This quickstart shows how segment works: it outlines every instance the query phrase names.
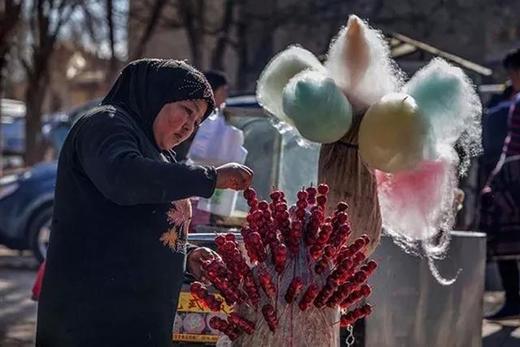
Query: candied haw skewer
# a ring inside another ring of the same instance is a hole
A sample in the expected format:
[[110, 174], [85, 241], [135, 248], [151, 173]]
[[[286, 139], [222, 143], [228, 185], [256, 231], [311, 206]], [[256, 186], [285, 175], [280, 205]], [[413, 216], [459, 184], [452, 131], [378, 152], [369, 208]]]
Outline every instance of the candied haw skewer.
[[327, 195], [329, 191], [329, 186], [327, 184], [323, 183], [318, 185], [317, 192], [322, 195]]
[[252, 188], [248, 188], [244, 190], [243, 194], [245, 199], [248, 201], [255, 199], [256, 199], [257, 195], [255, 190]]
[[339, 224], [335, 220], [332, 234], [330, 237], [330, 244], [337, 248], [341, 248], [348, 240], [348, 239], [351, 234], [351, 229], [349, 224], [347, 223]]
[[229, 314], [228, 320], [235, 325], [248, 334], [251, 335], [254, 333], [255, 329], [255, 324], [252, 322], [242, 317], [237, 313], [233, 312]]
[[321, 245], [312, 245], [309, 249], [309, 254], [314, 261], [317, 261], [322, 256], [323, 248]]
[[282, 243], [278, 241], [273, 245], [272, 250], [273, 263], [275, 266], [275, 271], [280, 274], [285, 268], [288, 256], [288, 251], [286, 246]]
[[272, 280], [271, 276], [267, 271], [263, 270], [261, 270], [258, 276], [260, 284], [263, 290], [267, 297], [271, 299], [275, 297], [276, 293], [276, 288]]
[[208, 290], [202, 283], [198, 282], [193, 282], [190, 287], [190, 291], [192, 295], [204, 305], [213, 311], [218, 311], [221, 309], [222, 301], [212, 294], [209, 294]]
[[303, 280], [299, 277], [294, 277], [289, 286], [285, 295], [285, 299], [287, 303], [291, 304], [299, 294], [303, 288], [304, 285]]
[[321, 274], [328, 268], [329, 264], [326, 258], [321, 258], [315, 265], [314, 271], [315, 269], [316, 274]]
[[210, 319], [210, 326], [214, 329], [222, 332], [227, 335], [230, 339], [232, 341], [236, 340], [239, 336], [239, 332], [237, 328], [233, 324], [222, 319], [218, 317], [215, 316]]
[[322, 207], [320, 208], [325, 209], [327, 200], [327, 197], [324, 195], [318, 195], [316, 199], [317, 206]]
[[270, 304], [265, 304], [262, 308], [262, 312], [265, 319], [268, 325], [270, 330], [274, 333], [278, 324], [278, 320], [276, 316], [276, 312], [272, 305]]
[[[349, 296], [342, 301], [341, 300], [340, 304], [342, 308], [347, 308], [361, 300], [361, 299], [366, 298], [370, 295], [372, 291], [370, 287], [366, 284], [364, 284], [357, 290], [348, 295]], [[334, 303], [332, 307], [338, 304], [339, 303]]]
[[319, 293], [319, 289], [317, 285], [313, 283], [308, 287], [299, 303], [299, 306], [302, 311], [305, 311], [312, 303], [318, 294]]
[[336, 211], [339, 212], [345, 212], [347, 211], [349, 207], [347, 203], [345, 202], [339, 202], [336, 207]]
[[368, 316], [372, 311], [372, 307], [368, 304], [366, 304], [362, 306], [351, 311], [346, 314], [341, 316], [341, 320], [340, 321], [341, 327], [347, 327], [351, 325], [361, 318]]
[[331, 224], [329, 223], [323, 223], [320, 228], [320, 232], [316, 241], [317, 245], [325, 245], [329, 239], [332, 233], [333, 228]]
[[303, 223], [299, 220], [297, 219], [292, 221], [290, 231], [289, 229], [288, 236], [286, 242], [289, 248], [294, 255], [298, 254], [300, 246], [300, 242], [302, 238], [303, 234]]
[[300, 201], [306, 201], [308, 197], [308, 193], [304, 190], [303, 189], [299, 191], [298, 190], [297, 196], [297, 200]]
[[272, 192], [271, 191], [270, 197], [274, 203], [275, 203], [279, 202], [282, 198], [282, 195], [280, 191], [276, 190]]
[[320, 308], [324, 306], [329, 298], [333, 295], [335, 290], [336, 290], [336, 286], [331, 283], [327, 282], [318, 294], [314, 301], [314, 305], [318, 308]]
[[348, 282], [338, 287], [338, 288], [328, 300], [327, 302], [327, 306], [332, 307], [334, 307], [340, 304], [348, 297], [351, 292], [352, 284]]
[[238, 288], [234, 287], [233, 283], [230, 280], [230, 276], [229, 272], [226, 268], [222, 260], [216, 258], [209, 261], [203, 263], [202, 265], [206, 271], [208, 278], [213, 285], [218, 289], [228, 304], [232, 305], [240, 300], [240, 297], [238, 292]]
[[267, 256], [265, 250], [264, 244], [262, 238], [258, 232], [250, 232], [244, 240], [246, 249], [251, 260], [257, 260], [260, 262], [264, 262]]
[[378, 266], [376, 262], [373, 260], [369, 260], [364, 266], [368, 267], [366, 268], [368, 269], [364, 270], [369, 275], [370, 275], [375, 271]]
[[367, 281], [368, 277], [367, 273], [361, 270], [360, 270], [348, 278], [346, 282], [338, 288], [338, 293], [342, 296], [342, 300], [352, 293], [352, 292], [356, 290], [361, 286]]
[[331, 273], [328, 277], [327, 280], [339, 284], [345, 281], [351, 273], [351, 269], [353, 264], [353, 261], [349, 259], [343, 259], [336, 267]]
[[254, 277], [251, 271], [249, 271], [247, 275], [244, 277], [244, 281], [243, 286], [252, 304], [255, 308], [257, 308], [260, 301], [260, 295], [257, 284], [256, 283], [254, 279]]
[[308, 204], [310, 205], [314, 205], [316, 204], [316, 200], [317, 190], [316, 188], [311, 186], [311, 187], [306, 188], [306, 191], [308, 195], [307, 200]]

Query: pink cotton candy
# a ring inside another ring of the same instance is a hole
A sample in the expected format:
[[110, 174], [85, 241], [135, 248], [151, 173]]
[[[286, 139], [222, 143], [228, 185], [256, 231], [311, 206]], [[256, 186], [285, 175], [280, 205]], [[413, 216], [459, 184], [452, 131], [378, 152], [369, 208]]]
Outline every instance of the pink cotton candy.
[[389, 174], [378, 171], [376, 172], [380, 201], [385, 227], [389, 233], [409, 241], [425, 240], [435, 235], [441, 229], [445, 219], [453, 218], [444, 214], [453, 213], [450, 208], [453, 200], [453, 192], [452, 188], [456, 180], [451, 173], [451, 163], [446, 159], [442, 159], [422, 162], [417, 169], [393, 174]]

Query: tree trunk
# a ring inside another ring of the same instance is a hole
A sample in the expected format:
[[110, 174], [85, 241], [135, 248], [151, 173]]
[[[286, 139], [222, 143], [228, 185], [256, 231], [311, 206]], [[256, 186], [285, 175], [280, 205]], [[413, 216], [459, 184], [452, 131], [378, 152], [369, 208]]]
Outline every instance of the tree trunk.
[[212, 69], [225, 70], [223, 62], [227, 46], [230, 40], [229, 35], [233, 22], [233, 17], [235, 1], [233, 0], [226, 0], [224, 14], [222, 22], [222, 27], [219, 33], [217, 43], [212, 55], [211, 66]]
[[45, 144], [42, 135], [42, 105], [47, 91], [46, 86], [49, 80], [47, 71], [45, 70], [34, 75], [34, 77], [28, 80], [28, 85], [25, 96], [26, 102], [26, 116], [25, 139], [25, 165], [30, 166], [42, 161], [45, 153]]
[[114, 19], [113, 0], [105, 0], [106, 12], [106, 17], [108, 29], [110, 50], [110, 57], [109, 64], [105, 79], [105, 82], [107, 86], [111, 85], [117, 72], [118, 68], [118, 61], [115, 50], [115, 30]]
[[153, 35], [158, 24], [161, 18], [161, 14], [164, 8], [168, 1], [166, 0], [155, 0], [150, 10], [151, 14], [149, 18], [145, 24], [146, 24], [142, 34], [138, 41], [137, 45], [133, 52], [129, 52], [130, 60], [134, 60], [142, 57], [145, 52], [146, 45], [147, 43]]
[[247, 74], [249, 66], [248, 46], [249, 42], [248, 37], [248, 32], [247, 30], [248, 26], [246, 22], [247, 20], [245, 13], [246, 13], [245, 4], [241, 3], [238, 16], [239, 20], [237, 24], [237, 54], [238, 58], [237, 75], [237, 89], [241, 91], [245, 90], [248, 82], [248, 78]]
[[[0, 120], [2, 119], [2, 103], [3, 105], [2, 99], [4, 95], [4, 75], [3, 73], [4, 69], [5, 64], [6, 66], [5, 53], [2, 51], [0, 51]], [[0, 177], [4, 176], [3, 175], [3, 165], [4, 167], [3, 158], [3, 141], [2, 126], [2, 122], [0, 121]]]
[[[22, 1], [17, 1], [7, 0], [2, 2], [3, 4], [2, 13], [0, 14], [0, 121], [2, 116], [2, 109], [1, 111], [2, 104], [1, 100], [4, 96], [4, 69], [7, 64], [6, 57], [9, 50], [11, 37], [19, 21], [22, 5]], [[0, 178], [3, 174], [3, 168], [2, 123], [0, 122]]]
[[204, 0], [199, 0], [189, 3], [180, 0], [180, 8], [183, 13], [183, 20], [189, 43], [192, 58], [191, 65], [201, 69], [204, 60], [203, 57], [204, 38], [205, 16], [205, 4]]

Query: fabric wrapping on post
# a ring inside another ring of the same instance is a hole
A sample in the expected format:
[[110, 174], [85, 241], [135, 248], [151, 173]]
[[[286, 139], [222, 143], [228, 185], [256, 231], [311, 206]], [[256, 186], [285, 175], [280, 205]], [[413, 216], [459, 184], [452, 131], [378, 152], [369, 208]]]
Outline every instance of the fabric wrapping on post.
[[351, 208], [349, 214], [353, 233], [350, 239], [354, 240], [362, 234], [367, 234], [371, 240], [367, 250], [367, 255], [371, 254], [378, 245], [382, 228], [382, 218], [378, 199], [377, 184], [375, 174], [361, 160], [358, 149], [358, 130], [363, 116], [358, 114], [354, 118], [351, 130], [341, 139], [335, 143], [322, 145], [320, 153], [318, 177], [320, 182], [328, 183], [330, 190], [327, 203], [327, 214], [334, 210], [338, 202], [343, 201], [347, 202]]

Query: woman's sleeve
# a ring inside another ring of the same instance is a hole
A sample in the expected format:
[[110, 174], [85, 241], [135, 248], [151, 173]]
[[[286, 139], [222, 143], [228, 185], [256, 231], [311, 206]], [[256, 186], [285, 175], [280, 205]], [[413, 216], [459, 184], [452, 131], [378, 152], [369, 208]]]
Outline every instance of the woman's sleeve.
[[164, 162], [144, 157], [139, 148], [139, 140], [135, 131], [125, 119], [116, 114], [107, 112], [93, 115], [83, 123], [77, 133], [76, 146], [79, 161], [85, 173], [101, 193], [108, 199], [120, 205], [127, 205], [164, 203], [194, 196], [209, 197], [213, 194], [216, 182], [216, 171], [213, 167], [196, 166]]

